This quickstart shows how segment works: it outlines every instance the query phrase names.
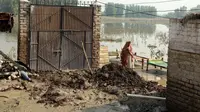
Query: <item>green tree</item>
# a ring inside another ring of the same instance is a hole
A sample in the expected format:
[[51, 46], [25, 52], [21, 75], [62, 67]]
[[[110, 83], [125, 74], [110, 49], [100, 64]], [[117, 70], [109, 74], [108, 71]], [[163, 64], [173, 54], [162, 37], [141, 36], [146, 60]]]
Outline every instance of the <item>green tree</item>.
[[[125, 11], [125, 17], [129, 17], [140, 18], [151, 18], [156, 16], [157, 15], [157, 9], [154, 7], [146, 6], [132, 5], [127, 5], [126, 8], [127, 11]], [[155, 16], [151, 16], [154, 15], [155, 15]]]
[[190, 9], [190, 12], [195, 13], [200, 13], [200, 5], [198, 5], [195, 7]]
[[182, 18], [188, 13], [187, 8], [186, 6], [182, 6], [182, 7], [175, 9], [174, 12], [171, 12], [165, 15], [165, 17], [174, 18]]
[[115, 13], [114, 5], [116, 4], [110, 2], [106, 5], [105, 6], [105, 10], [104, 14], [110, 16], [116, 16], [114, 15]]
[[5, 12], [14, 13], [13, 5], [12, 1], [13, 3], [13, 0], [0, 0], [0, 4], [1, 4], [0, 10], [1, 12]]
[[125, 5], [123, 4], [115, 4], [116, 8], [117, 6], [116, 11], [116, 17], [122, 17], [124, 13], [124, 11]]

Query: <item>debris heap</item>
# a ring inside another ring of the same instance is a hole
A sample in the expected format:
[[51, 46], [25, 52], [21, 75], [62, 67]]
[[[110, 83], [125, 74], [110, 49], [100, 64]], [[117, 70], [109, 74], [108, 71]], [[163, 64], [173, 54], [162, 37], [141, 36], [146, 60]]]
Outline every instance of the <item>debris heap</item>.
[[[13, 80], [20, 78], [24, 79], [25, 80], [31, 81], [32, 80], [28, 77], [31, 75], [34, 75], [30, 72], [32, 71], [27, 70], [27, 68], [25, 66], [21, 65], [17, 62], [14, 63], [18, 63], [18, 66], [12, 62], [5, 59], [4, 60], [0, 60], [0, 78], [4, 78], [8, 79]], [[22, 68], [24, 69], [21, 69]]]
[[98, 87], [109, 90], [113, 90], [110, 88], [117, 88], [121, 91], [126, 93], [143, 94], [148, 94], [154, 91], [163, 91], [164, 88], [156, 83], [158, 82], [146, 81], [137, 74], [133, 69], [127, 68], [117, 64], [110, 64], [103, 66], [101, 69], [97, 70], [95, 77], [95, 82], [99, 83], [98, 84]]
[[95, 89], [100, 90], [107, 93], [119, 96], [123, 95], [125, 93], [137, 94], [150, 95], [163, 96], [166, 94], [159, 94], [161, 93], [165, 93], [165, 88], [159, 85], [155, 82], [150, 82], [146, 81], [142, 78], [134, 71], [131, 69], [129, 69], [117, 64], [108, 64], [97, 70], [92, 74], [87, 70], [79, 70], [64, 72], [44, 72], [40, 73], [40, 76], [38, 80], [41, 80], [41, 82], [48, 82], [49, 87], [48, 88], [46, 92], [40, 96], [41, 100], [40, 101], [44, 103], [51, 104], [54, 102], [56, 105], [61, 104], [66, 101], [65, 97], [60, 92], [56, 92], [58, 88], [63, 88], [64, 90], [68, 89], [81, 90]]

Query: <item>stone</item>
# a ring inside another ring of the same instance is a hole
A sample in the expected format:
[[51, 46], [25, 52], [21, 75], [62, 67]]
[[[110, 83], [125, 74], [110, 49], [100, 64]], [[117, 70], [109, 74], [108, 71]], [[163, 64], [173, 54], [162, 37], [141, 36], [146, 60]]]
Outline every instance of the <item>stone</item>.
[[13, 72], [11, 75], [11, 79], [14, 80], [18, 78], [17, 74], [18, 75], [19, 75], [18, 72]]

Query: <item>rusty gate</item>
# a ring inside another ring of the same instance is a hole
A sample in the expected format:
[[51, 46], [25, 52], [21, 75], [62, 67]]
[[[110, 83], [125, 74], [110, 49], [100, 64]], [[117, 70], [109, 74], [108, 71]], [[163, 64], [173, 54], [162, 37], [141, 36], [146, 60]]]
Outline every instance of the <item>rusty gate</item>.
[[76, 69], [81, 69], [87, 67], [87, 63], [82, 47], [82, 42], [85, 48], [88, 59], [91, 66], [92, 62], [92, 40], [93, 34], [92, 36], [93, 28], [93, 7], [68, 6], [54, 6], [36, 5], [32, 5], [30, 15], [30, 43], [29, 64], [31, 69], [39, 71], [57, 70]]

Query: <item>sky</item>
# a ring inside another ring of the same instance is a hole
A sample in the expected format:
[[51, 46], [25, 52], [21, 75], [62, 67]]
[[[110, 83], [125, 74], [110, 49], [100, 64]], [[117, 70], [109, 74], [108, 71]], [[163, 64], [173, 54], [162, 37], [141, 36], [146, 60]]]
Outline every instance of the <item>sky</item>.
[[[180, 0], [182, 1], [177, 1], [161, 3], [144, 4], [141, 5], [149, 5], [154, 6], [158, 9], [156, 10], [173, 10], [182, 6], [185, 6], [189, 8], [187, 9], [193, 8], [191, 7], [196, 7], [199, 3], [200, 5], [200, 0]], [[169, 1], [167, 0], [98, 0], [98, 1], [106, 3], [111, 2], [117, 3], [130, 4], [145, 2], [152, 2]]]

